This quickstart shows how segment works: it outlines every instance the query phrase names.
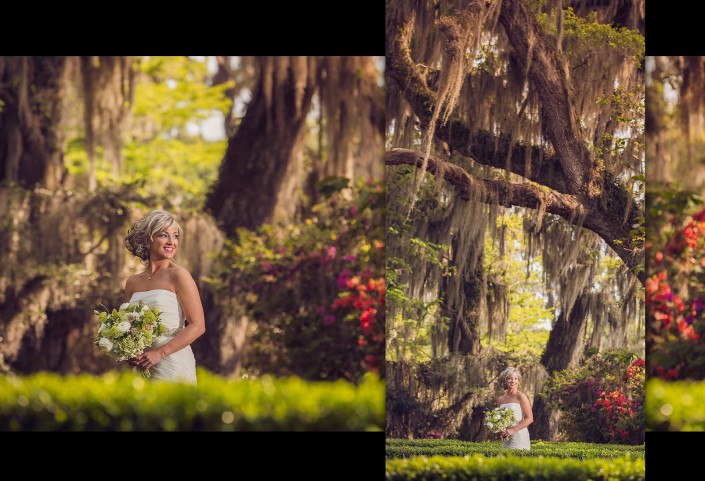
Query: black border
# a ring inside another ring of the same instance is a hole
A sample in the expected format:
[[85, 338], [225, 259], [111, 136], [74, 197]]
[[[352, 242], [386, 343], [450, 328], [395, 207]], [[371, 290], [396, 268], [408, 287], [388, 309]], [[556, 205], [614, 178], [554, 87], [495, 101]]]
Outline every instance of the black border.
[[212, 3], [159, 4], [155, 8], [148, 5], [112, 4], [99, 8], [92, 6], [78, 7], [74, 10], [53, 7], [29, 8], [22, 5], [14, 6], [12, 16], [5, 22], [15, 28], [0, 29], [0, 53], [7, 55], [223, 55], [360, 55], [385, 56], [385, 2], [381, 0], [359, 0], [345, 3], [283, 2], [232, 2], [219, 5]]
[[703, 36], [703, 18], [700, 12], [700, 3], [675, 2], [662, 0], [647, 0], [645, 8], [645, 29], [646, 55], [702, 55], [705, 51], [705, 36]]

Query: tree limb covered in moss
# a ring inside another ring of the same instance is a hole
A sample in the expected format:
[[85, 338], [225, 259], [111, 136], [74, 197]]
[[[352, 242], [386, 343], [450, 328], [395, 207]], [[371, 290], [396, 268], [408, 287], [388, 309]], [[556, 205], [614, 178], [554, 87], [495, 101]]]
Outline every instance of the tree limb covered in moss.
[[[497, 203], [505, 207], [516, 206], [534, 209], [542, 209], [546, 212], [557, 215], [572, 224], [586, 228], [596, 233], [616, 252], [629, 268], [634, 269], [638, 279], [644, 286], [645, 280], [645, 271], [634, 268], [643, 264], [644, 254], [643, 248], [630, 246], [624, 239], [629, 239], [631, 225], [622, 223], [617, 225], [610, 214], [590, 204], [586, 205], [575, 196], [546, 189], [529, 183], [519, 184], [499, 179], [483, 179], [473, 176], [457, 165], [431, 156], [428, 160], [427, 171], [434, 175], [442, 173], [443, 179], [452, 184], [461, 198], [467, 200], [474, 198], [486, 203]], [[385, 152], [385, 164], [389, 166], [408, 165], [420, 168], [423, 162], [423, 152], [400, 148], [395, 148]]]
[[[455, 154], [470, 158], [481, 164], [508, 170], [551, 189], [557, 199], [563, 194], [571, 194], [585, 210], [587, 217], [583, 226], [597, 233], [619, 256], [634, 273], [643, 285], [645, 281], [643, 242], [633, 230], [639, 218], [643, 218], [643, 206], [631, 200], [631, 194], [622, 181], [605, 170], [592, 156], [584, 139], [566, 65], [562, 55], [540, 31], [532, 14], [520, 0], [508, 0], [502, 3], [499, 20], [506, 31], [517, 63], [523, 68], [540, 97], [543, 123], [553, 151], [537, 146], [528, 147], [519, 143], [512, 143], [508, 135], [495, 135], [486, 131], [473, 131], [470, 126], [457, 118], [452, 118], [444, 125], [436, 128], [435, 137], [448, 144]], [[413, 19], [393, 26], [394, 37], [389, 45], [387, 60], [389, 78], [394, 81], [423, 127], [427, 126], [432, 116], [436, 95], [421, 75], [411, 55], [410, 45]], [[445, 161], [450, 172], [462, 171], [466, 177], [471, 175], [456, 165]], [[408, 164], [415, 165], [415, 161], [407, 157]]]
[[[537, 147], [528, 147], [518, 142], [511, 143], [509, 136], [504, 135], [496, 136], [486, 131], [472, 132], [465, 122], [452, 118], [445, 124], [436, 128], [435, 137], [447, 143], [455, 153], [472, 159], [481, 164], [502, 169], [506, 168], [508, 156], [510, 172], [514, 173], [563, 193], [567, 193], [562, 167], [555, 155], [547, 153]], [[407, 23], [398, 29], [398, 34], [387, 57], [389, 74], [398, 84], [414, 113], [420, 120], [422, 128], [426, 126], [431, 119], [437, 96], [427, 85], [419, 73], [411, 56], [409, 48], [411, 25]]]
[[[436, 175], [441, 172], [445, 180], [454, 186], [459, 196], [465, 201], [475, 198], [485, 203], [497, 203], [505, 207], [518, 206], [534, 209], [543, 208], [547, 212], [561, 216], [569, 222], [579, 226], [585, 210], [581, 202], [574, 196], [546, 189], [531, 183], [518, 184], [502, 179], [483, 179], [472, 176], [459, 166], [432, 156], [428, 160], [428, 172]], [[385, 153], [385, 165], [413, 165], [420, 168], [423, 158], [423, 153], [415, 150], [399, 148], [394, 148]]]

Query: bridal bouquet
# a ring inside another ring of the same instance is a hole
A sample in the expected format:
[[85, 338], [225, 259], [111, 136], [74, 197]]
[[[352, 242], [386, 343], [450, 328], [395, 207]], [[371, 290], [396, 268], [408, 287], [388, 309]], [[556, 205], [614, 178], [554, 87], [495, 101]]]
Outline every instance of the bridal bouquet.
[[[117, 361], [124, 361], [132, 358], [141, 353], [153, 344], [154, 340], [162, 334], [166, 328], [160, 320], [161, 313], [158, 309], [146, 307], [142, 301], [135, 304], [123, 303], [118, 310], [114, 309], [110, 312], [102, 312], [94, 311], [99, 317], [98, 335], [94, 342], [102, 350]], [[142, 372], [146, 378], [150, 377], [149, 369]]]
[[485, 425], [492, 433], [498, 433], [507, 428], [515, 421], [513, 412], [511, 409], [504, 407], [499, 407], [485, 412]]

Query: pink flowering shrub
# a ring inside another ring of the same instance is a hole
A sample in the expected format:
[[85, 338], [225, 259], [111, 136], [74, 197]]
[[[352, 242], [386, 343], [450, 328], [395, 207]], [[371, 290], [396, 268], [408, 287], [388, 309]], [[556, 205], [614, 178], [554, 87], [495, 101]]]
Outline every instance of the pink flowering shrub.
[[691, 214], [693, 204], [703, 203], [697, 197], [688, 192], [665, 188], [652, 194], [650, 223], [654, 225], [647, 248], [648, 276], [646, 282], [647, 332], [648, 368], [650, 377], [658, 377], [668, 380], [705, 378], [705, 358], [701, 355], [705, 347], [705, 249], [705, 209]]
[[383, 377], [385, 294], [384, 269], [385, 250], [384, 183], [368, 181], [352, 189], [352, 196], [330, 191], [328, 198], [312, 208], [312, 212], [304, 221], [283, 227], [265, 226], [256, 232], [238, 230], [238, 241], [226, 247], [222, 263], [225, 267], [214, 284], [221, 297], [231, 299], [231, 313], [239, 312], [253, 322], [246, 345], [245, 367], [252, 373], [269, 373], [279, 375], [296, 375], [309, 379], [345, 379], [356, 381], [366, 372], [374, 372]]
[[571, 441], [579, 441], [601, 443], [640, 444], [644, 442], [645, 419], [644, 408], [645, 361], [624, 350], [591, 355], [579, 368], [554, 373], [545, 386], [543, 395], [551, 406], [562, 411], [560, 427]]

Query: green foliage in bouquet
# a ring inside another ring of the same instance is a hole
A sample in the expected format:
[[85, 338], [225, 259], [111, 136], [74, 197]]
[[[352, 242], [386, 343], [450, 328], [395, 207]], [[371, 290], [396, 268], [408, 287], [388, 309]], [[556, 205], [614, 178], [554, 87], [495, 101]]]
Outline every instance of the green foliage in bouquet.
[[216, 265], [223, 266], [211, 280], [219, 300], [234, 318], [244, 314], [256, 325], [248, 341], [245, 368], [253, 375], [264, 372], [280, 375], [295, 375], [314, 380], [346, 379], [355, 382], [368, 371], [383, 376], [385, 296], [384, 261], [385, 253], [384, 182], [366, 181], [347, 188], [348, 181], [328, 179], [319, 184], [319, 191], [328, 197], [311, 208], [311, 214], [303, 221], [283, 226], [265, 225], [256, 232], [239, 228], [237, 241], [227, 245]]
[[643, 444], [644, 440], [645, 419], [644, 400], [645, 362], [634, 354], [626, 351], [612, 351], [590, 355], [578, 368], [556, 372], [548, 379], [543, 395], [551, 406], [562, 411], [561, 427], [571, 440], [601, 443]]
[[[155, 339], [164, 333], [166, 329], [164, 325], [160, 320], [161, 313], [158, 309], [146, 307], [142, 301], [135, 304], [122, 304], [119, 309], [114, 309], [110, 312], [101, 312], [95, 311], [99, 318], [98, 334], [94, 342], [101, 350], [117, 361], [125, 361], [136, 356], [152, 345]], [[151, 376], [148, 369], [144, 373], [146, 377]]]
[[498, 433], [507, 428], [515, 421], [513, 412], [511, 409], [504, 407], [499, 407], [485, 412], [485, 425], [492, 433]]

